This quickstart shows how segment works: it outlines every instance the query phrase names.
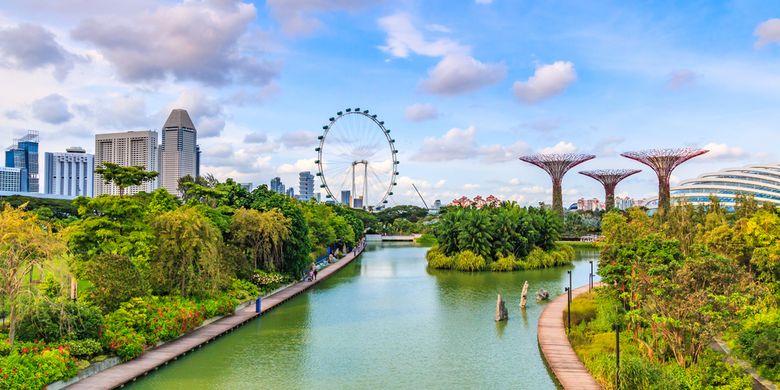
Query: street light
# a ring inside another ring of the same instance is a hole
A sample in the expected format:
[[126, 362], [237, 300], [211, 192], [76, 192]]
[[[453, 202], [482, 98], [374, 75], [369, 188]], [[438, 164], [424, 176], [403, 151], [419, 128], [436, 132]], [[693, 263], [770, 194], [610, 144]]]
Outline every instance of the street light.
[[570, 308], [571, 310], [571, 301], [570, 296], [571, 298], [571, 292], [569, 288], [565, 286], [565, 290], [567, 294], [567, 333], [570, 333], [571, 319]]
[[620, 325], [616, 323], [613, 327], [616, 334], [616, 369], [615, 388], [619, 390], [619, 386], [620, 358]]
[[589, 292], [592, 290], [593, 286], [593, 275], [594, 277], [593, 270], [593, 261], [591, 260], [589, 261], [590, 265], [589, 286]]

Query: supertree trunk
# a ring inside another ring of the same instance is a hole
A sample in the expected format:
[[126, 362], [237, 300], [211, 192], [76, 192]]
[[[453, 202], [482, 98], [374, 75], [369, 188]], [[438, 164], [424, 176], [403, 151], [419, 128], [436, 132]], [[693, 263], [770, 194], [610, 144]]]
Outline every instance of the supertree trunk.
[[519, 157], [519, 160], [535, 165], [548, 173], [552, 179], [553, 189], [553, 195], [552, 204], [553, 210], [563, 217], [564, 213], [562, 197], [562, 180], [564, 175], [573, 167], [585, 161], [595, 158], [595, 155], [579, 154], [535, 154], [537, 155], [523, 156]]
[[616, 185], [605, 185], [605, 209], [607, 212], [612, 210], [615, 206], [615, 189]]
[[615, 200], [614, 196], [616, 187], [619, 182], [628, 177], [641, 171], [640, 170], [620, 169], [601, 169], [603, 170], [582, 171], [579, 173], [588, 176], [598, 181], [603, 185], [605, 192], [605, 208], [607, 212], [613, 209], [615, 205]]
[[552, 200], [552, 206], [553, 210], [557, 213], [563, 218], [564, 214], [563, 204], [562, 197], [562, 185], [561, 180], [553, 180], [552, 183], [553, 187]]

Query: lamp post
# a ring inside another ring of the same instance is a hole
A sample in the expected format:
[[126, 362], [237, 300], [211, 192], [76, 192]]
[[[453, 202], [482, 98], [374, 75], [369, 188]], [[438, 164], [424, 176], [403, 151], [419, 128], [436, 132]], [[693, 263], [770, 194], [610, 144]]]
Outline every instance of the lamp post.
[[570, 331], [571, 325], [571, 317], [570, 313], [571, 303], [573, 295], [572, 286], [572, 271], [568, 269], [567, 273], [569, 277], [568, 298], [568, 310], [569, 312], [567, 317], [569, 331]]
[[571, 305], [571, 301], [570, 296], [571, 298], [571, 292], [569, 288], [565, 286], [565, 290], [567, 294], [567, 333], [570, 333], [570, 328], [571, 322], [570, 317], [571, 317], [570, 313]]
[[616, 369], [615, 388], [619, 390], [619, 386], [620, 358], [620, 326], [621, 325], [617, 324], [613, 326], [616, 334]]
[[593, 270], [593, 261], [591, 260], [589, 261], [590, 265], [589, 286], [589, 292], [592, 290], [593, 286], [593, 275], [594, 277]]

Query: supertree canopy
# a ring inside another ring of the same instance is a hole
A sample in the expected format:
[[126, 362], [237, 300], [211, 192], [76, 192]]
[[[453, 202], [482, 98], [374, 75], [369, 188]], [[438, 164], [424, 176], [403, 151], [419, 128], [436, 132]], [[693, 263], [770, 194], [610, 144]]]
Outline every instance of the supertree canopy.
[[562, 188], [562, 178], [571, 168], [596, 157], [594, 155], [584, 154], [555, 154], [551, 153], [549, 154], [539, 154], [524, 156], [520, 156], [520, 160], [537, 166], [547, 172], [551, 176], [553, 187], [553, 209], [563, 217]]
[[708, 152], [708, 150], [695, 148], [677, 148], [675, 149], [653, 149], [622, 153], [621, 156], [635, 160], [644, 164], [652, 168], [657, 175], [659, 183], [658, 204], [658, 212], [662, 215], [670, 208], [670, 186], [669, 179], [673, 170], [681, 164], [695, 157]]
[[613, 209], [615, 205], [614, 195], [617, 184], [624, 179], [641, 171], [642, 170], [626, 169], [602, 169], [600, 170], [580, 171], [579, 173], [590, 177], [600, 182], [603, 186], [605, 190], [605, 205], [606, 211]]

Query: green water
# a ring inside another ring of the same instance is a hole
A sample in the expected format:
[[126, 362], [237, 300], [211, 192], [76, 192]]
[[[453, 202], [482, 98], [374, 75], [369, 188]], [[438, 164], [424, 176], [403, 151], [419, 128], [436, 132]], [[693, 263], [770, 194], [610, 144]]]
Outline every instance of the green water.
[[[578, 258], [572, 266], [553, 269], [508, 273], [468, 273], [426, 270], [425, 248], [401, 244], [384, 244], [371, 247], [357, 260], [314, 288], [216, 341], [135, 383], [132, 389], [364, 389], [368, 388], [441, 389], [555, 389], [555, 385], [540, 355], [536, 337], [536, 323], [544, 304], [535, 303], [535, 291], [544, 287], [554, 296], [562, 293], [568, 283], [567, 270], [573, 270], [573, 286], [586, 285], [590, 268], [588, 260], [597, 260], [597, 251], [578, 249]], [[508, 323], [494, 323], [496, 295], [499, 291], [506, 299], [510, 317]], [[529, 280], [529, 306], [524, 314], [518, 307], [524, 280]]]

